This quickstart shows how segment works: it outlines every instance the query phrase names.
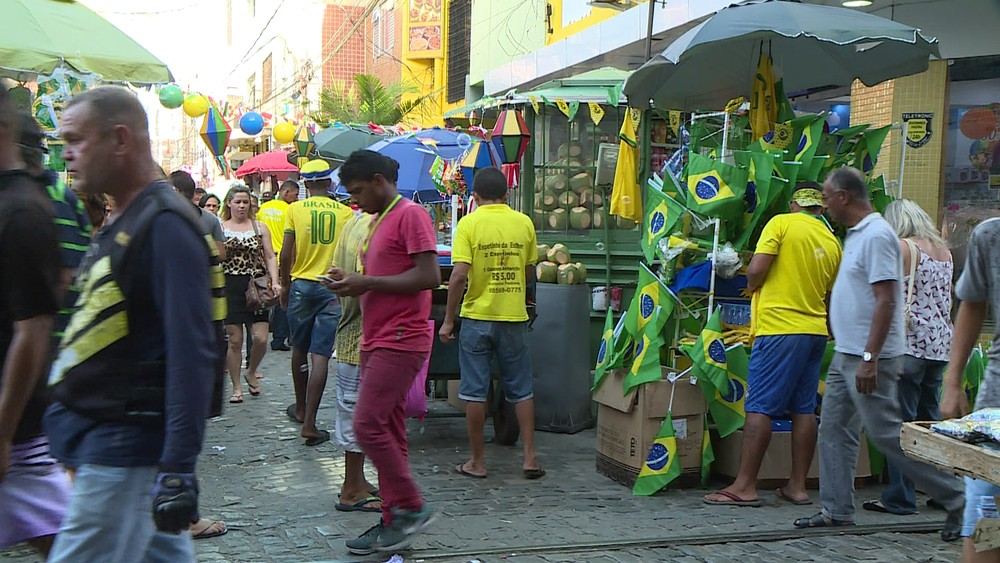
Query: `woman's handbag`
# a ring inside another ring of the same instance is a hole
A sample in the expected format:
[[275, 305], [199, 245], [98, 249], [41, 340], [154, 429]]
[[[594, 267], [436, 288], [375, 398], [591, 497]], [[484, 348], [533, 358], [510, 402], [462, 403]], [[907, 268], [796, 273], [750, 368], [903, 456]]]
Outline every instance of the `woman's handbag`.
[[251, 219], [254, 232], [260, 241], [255, 261], [266, 274], [258, 277], [251, 277], [245, 295], [245, 297], [248, 311], [258, 311], [273, 307], [278, 301], [278, 296], [272, 285], [271, 278], [267, 273], [267, 268], [263, 253], [263, 242], [255, 220]]

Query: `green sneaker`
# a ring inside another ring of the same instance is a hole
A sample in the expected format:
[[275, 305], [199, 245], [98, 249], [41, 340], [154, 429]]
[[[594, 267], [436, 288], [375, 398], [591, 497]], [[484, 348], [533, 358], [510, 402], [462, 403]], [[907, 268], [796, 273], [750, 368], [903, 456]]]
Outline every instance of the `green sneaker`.
[[420, 511], [394, 511], [392, 523], [387, 527], [383, 527], [378, 543], [380, 544], [376, 549], [383, 552], [392, 552], [406, 549], [410, 547], [415, 535], [427, 529], [434, 519], [434, 515], [432, 510], [426, 502]]
[[381, 539], [387, 529], [383, 524], [381, 517], [378, 523], [356, 538], [345, 542], [345, 544], [351, 554], [360, 555], [368, 555], [374, 553], [381, 548], [382, 543]]

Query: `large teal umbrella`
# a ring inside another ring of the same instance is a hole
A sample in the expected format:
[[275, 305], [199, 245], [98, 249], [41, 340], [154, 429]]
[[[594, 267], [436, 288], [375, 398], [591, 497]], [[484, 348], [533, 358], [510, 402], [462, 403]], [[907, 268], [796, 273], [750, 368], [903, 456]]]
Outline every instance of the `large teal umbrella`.
[[334, 125], [315, 134], [314, 139], [316, 149], [320, 156], [332, 160], [345, 161], [350, 154], [357, 150], [365, 149], [377, 142], [387, 138], [387, 135], [374, 133], [367, 128], [362, 129], [343, 125]]
[[1, 0], [0, 5], [0, 20], [4, 28], [0, 36], [0, 73], [23, 80], [38, 74], [49, 75], [58, 67], [66, 67], [81, 72], [98, 74], [104, 81], [143, 84], [172, 82], [173, 78], [167, 66], [134, 40], [102, 17], [75, 0]]

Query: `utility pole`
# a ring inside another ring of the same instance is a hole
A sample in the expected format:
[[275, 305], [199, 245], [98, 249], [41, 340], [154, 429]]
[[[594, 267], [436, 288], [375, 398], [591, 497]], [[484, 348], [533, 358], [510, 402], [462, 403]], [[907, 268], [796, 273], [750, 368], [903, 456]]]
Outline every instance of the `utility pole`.
[[652, 58], [652, 42], [653, 28], [654, 10], [657, 0], [648, 0], [649, 9], [648, 7], [647, 30], [645, 56], [646, 62]]

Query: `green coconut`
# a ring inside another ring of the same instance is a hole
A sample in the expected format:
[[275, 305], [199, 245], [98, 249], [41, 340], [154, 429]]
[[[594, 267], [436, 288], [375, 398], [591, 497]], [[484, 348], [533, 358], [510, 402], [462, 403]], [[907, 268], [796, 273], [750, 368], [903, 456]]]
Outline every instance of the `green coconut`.
[[537, 255], [540, 260], [546, 260], [549, 249], [550, 251], [550, 246], [546, 244], [537, 244]]
[[573, 229], [582, 230], [591, 228], [592, 223], [591, 212], [588, 208], [580, 206], [571, 208], [570, 213], [570, 224]]
[[592, 187], [591, 179], [590, 175], [585, 172], [581, 172], [572, 176], [569, 180], [569, 187], [575, 192], [579, 193], [581, 190]]
[[559, 206], [558, 198], [558, 194], [548, 190], [545, 190], [536, 196], [536, 209], [540, 209], [544, 211], [551, 211]]
[[563, 243], [555, 243], [549, 250], [546, 256], [547, 260], [559, 264], [567, 264], [571, 262], [571, 257], [568, 249]]
[[[536, 209], [534, 209], [532, 214], [533, 224], [536, 229], [540, 229], [544, 226], [546, 213], [541, 209], [536, 207]], [[538, 255], [542, 256], [541, 254]]]
[[568, 225], [568, 214], [566, 210], [562, 208], [555, 208], [547, 214], [547, 225], [549, 229], [556, 230], [565, 230]]
[[567, 209], [571, 209], [575, 207], [579, 204], [579, 197], [575, 193], [571, 191], [567, 191], [559, 195], [558, 201], [560, 207]]
[[559, 285], [573, 285], [579, 283], [579, 273], [576, 266], [572, 264], [564, 264], [557, 267], [557, 280]]
[[536, 277], [538, 282], [543, 283], [557, 283], [558, 277], [558, 264], [552, 262], [544, 261], [536, 264]]
[[567, 190], [569, 186], [567, 177], [563, 174], [558, 174], [550, 177], [545, 180], [545, 186], [546, 190], [550, 190], [557, 193], [561, 193]]
[[581, 262], [577, 262], [573, 265], [575, 265], [578, 274], [577, 281], [581, 284], [586, 283], [587, 279], [587, 269], [585, 265]]
[[593, 209], [599, 206], [603, 203], [603, 195], [593, 188], [592, 187], [588, 187], [578, 192], [579, 200], [579, 205]]
[[605, 220], [603, 208], [598, 207], [593, 209], [591, 228], [594, 229], [603, 229]]
[[637, 228], [637, 223], [629, 219], [618, 216], [616, 216], [616, 227], [621, 230], [631, 230]]

